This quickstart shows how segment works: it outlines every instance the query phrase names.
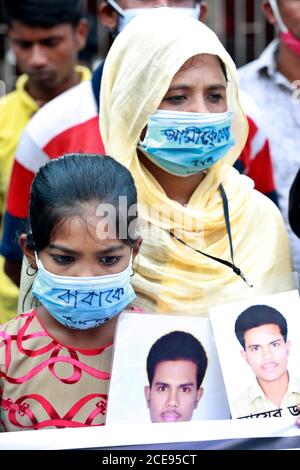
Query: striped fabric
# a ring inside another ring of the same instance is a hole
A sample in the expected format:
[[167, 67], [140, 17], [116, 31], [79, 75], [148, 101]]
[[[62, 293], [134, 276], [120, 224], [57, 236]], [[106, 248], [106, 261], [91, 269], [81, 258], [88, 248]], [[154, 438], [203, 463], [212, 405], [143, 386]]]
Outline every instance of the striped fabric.
[[105, 424], [107, 397], [107, 392], [110, 376], [112, 353], [112, 344], [93, 349], [82, 350], [61, 344], [47, 332], [40, 321], [35, 310], [31, 312], [22, 314], [0, 327], [0, 431], [15, 431], [35, 429], [73, 427], [92, 426]]
[[99, 131], [98, 116], [98, 111], [92, 88], [91, 81], [86, 81], [67, 91], [52, 101], [39, 111], [27, 127], [21, 139], [20, 144], [17, 150], [7, 199], [7, 207], [4, 219], [4, 232], [1, 247], [1, 252], [5, 258], [20, 261], [23, 257], [17, 242], [18, 236], [27, 226], [27, 220], [30, 190], [31, 184], [35, 174], [41, 166], [45, 164], [49, 159], [56, 158], [66, 153], [76, 152], [95, 153], [105, 153]]

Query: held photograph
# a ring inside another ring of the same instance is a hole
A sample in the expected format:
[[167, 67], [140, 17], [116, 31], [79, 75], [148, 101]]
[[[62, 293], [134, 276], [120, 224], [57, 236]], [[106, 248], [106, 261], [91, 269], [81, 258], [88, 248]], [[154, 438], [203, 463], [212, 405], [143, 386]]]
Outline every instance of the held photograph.
[[291, 417], [300, 415], [297, 406], [300, 401], [300, 367], [298, 358], [300, 353], [300, 303], [298, 290], [253, 299], [249, 302], [239, 302], [220, 306], [210, 309], [210, 316], [232, 416], [234, 418], [246, 419]]
[[136, 422], [145, 423], [165, 423], [217, 419], [228, 419], [230, 415], [224, 386], [209, 320], [204, 318], [173, 316], [171, 321], [169, 315], [133, 314], [122, 314], [119, 320], [115, 340], [112, 373], [108, 399], [107, 424], [130, 423]]

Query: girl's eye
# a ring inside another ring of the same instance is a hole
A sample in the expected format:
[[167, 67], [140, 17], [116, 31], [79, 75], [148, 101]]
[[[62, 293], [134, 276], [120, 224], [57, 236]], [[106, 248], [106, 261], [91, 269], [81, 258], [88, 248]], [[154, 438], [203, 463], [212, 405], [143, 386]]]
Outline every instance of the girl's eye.
[[112, 265], [116, 264], [120, 261], [121, 257], [119, 256], [107, 256], [100, 259], [100, 262], [106, 265]]
[[64, 255], [52, 255], [53, 260], [57, 263], [60, 264], [69, 264], [73, 262], [74, 260], [74, 258], [70, 256]]

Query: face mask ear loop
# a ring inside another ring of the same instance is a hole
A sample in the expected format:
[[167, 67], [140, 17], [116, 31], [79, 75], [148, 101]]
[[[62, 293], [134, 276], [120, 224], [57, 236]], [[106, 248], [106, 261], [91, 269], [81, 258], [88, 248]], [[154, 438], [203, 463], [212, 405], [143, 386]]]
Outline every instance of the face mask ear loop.
[[130, 264], [127, 266], [131, 266], [131, 272], [130, 277], [133, 277], [135, 273], [135, 271], [133, 267], [133, 250], [131, 247], [131, 253], [129, 263]]
[[284, 23], [280, 12], [278, 7], [277, 0], [269, 0], [272, 10], [278, 24], [278, 27], [280, 31], [284, 33], [288, 32], [288, 29]]
[[35, 257], [37, 268], [39, 267], [40, 260], [36, 251], [34, 251]]
[[45, 270], [44, 266], [40, 258], [39, 257], [38, 253], [35, 250], [34, 254], [35, 252], [35, 258], [36, 262], [37, 270], [41, 269]]
[[117, 13], [123, 17], [125, 16], [124, 14], [124, 10], [113, 0], [106, 0], [106, 1]]

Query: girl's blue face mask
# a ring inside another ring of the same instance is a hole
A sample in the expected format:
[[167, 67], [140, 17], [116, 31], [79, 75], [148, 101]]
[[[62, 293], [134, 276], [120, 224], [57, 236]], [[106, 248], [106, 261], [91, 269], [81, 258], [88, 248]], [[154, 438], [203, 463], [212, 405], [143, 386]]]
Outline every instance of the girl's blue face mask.
[[59, 276], [48, 272], [43, 266], [42, 261], [36, 256], [38, 271], [33, 287], [32, 293], [55, 319], [64, 326], [70, 328], [83, 330], [97, 327], [111, 319], [121, 312], [126, 306], [130, 304], [135, 297], [135, 293], [130, 282], [130, 278], [132, 271], [132, 256], [128, 266], [125, 270], [119, 273], [110, 275], [93, 277], [81, 277]]
[[146, 134], [144, 140], [139, 143], [138, 147], [155, 164], [167, 172], [177, 176], [184, 177], [199, 173], [209, 168], [226, 155], [235, 142], [231, 132], [231, 128], [233, 113], [228, 111], [223, 113], [195, 113], [164, 110], [158, 110], [155, 114], [148, 117], [148, 125]]

